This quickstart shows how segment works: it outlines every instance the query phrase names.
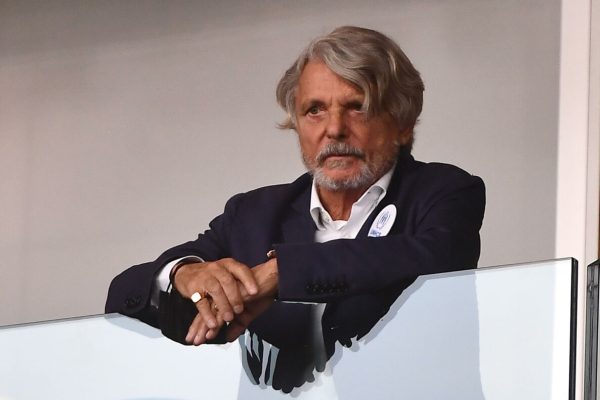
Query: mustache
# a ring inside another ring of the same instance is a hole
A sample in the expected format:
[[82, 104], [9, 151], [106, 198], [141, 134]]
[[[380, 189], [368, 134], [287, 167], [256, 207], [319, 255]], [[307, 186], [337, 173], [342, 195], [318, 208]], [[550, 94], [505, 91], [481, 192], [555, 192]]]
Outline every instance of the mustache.
[[364, 152], [358, 148], [352, 146], [346, 143], [342, 142], [334, 142], [328, 144], [318, 153], [316, 157], [317, 165], [321, 165], [328, 157], [333, 156], [354, 156], [364, 160], [365, 156]]

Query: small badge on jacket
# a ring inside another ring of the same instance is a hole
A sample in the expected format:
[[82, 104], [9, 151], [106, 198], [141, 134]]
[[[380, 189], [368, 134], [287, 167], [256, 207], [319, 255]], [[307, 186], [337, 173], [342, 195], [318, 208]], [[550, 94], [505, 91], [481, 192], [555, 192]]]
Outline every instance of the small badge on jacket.
[[392, 203], [382, 209], [375, 219], [369, 231], [368, 236], [371, 237], [377, 237], [386, 236], [390, 231], [394, 223], [396, 217], [397, 211], [396, 207]]

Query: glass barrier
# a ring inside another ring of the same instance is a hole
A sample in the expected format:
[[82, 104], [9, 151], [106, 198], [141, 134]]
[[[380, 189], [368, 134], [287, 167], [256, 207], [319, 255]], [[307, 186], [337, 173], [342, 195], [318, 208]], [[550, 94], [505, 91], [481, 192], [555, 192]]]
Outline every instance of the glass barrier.
[[332, 306], [301, 304], [290, 307], [309, 307], [307, 314], [312, 321], [322, 321], [315, 328], [282, 336], [266, 330], [245, 334], [233, 343], [222, 345], [183, 346], [162, 336], [159, 331], [138, 321], [117, 314], [101, 315], [0, 328], [0, 399], [279, 399], [287, 398], [310, 399], [482, 399], [493, 400], [574, 399], [576, 262], [572, 258], [550, 261], [463, 271], [419, 277], [385, 308], [386, 312], [369, 320], [354, 318], [364, 310], [358, 306], [348, 315]]
[[586, 320], [585, 343], [584, 385], [584, 399], [589, 400], [597, 400], [597, 377], [598, 329], [599, 305], [599, 300], [600, 260], [596, 261], [587, 267], [586, 295]]

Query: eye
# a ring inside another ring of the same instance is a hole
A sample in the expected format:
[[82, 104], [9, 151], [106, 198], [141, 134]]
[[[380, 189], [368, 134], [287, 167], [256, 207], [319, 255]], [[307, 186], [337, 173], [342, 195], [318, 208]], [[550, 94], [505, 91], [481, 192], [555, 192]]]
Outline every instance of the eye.
[[315, 115], [319, 113], [321, 110], [322, 109], [318, 106], [314, 105], [315, 106], [311, 106], [307, 111], [307, 114]]
[[348, 107], [349, 109], [356, 112], [362, 112], [363, 110], [363, 104], [360, 102], [353, 102], [348, 105]]

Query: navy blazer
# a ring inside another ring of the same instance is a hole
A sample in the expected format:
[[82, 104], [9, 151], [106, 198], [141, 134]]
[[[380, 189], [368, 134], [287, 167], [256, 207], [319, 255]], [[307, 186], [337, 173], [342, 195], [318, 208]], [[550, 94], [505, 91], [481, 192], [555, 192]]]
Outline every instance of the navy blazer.
[[[210, 228], [194, 240], [167, 250], [155, 261], [134, 266], [115, 277], [111, 283], [106, 304], [106, 312], [117, 312], [138, 318], [154, 326], [158, 325], [157, 310], [149, 305], [151, 290], [156, 273], [168, 262], [181, 257], [195, 255], [208, 261], [231, 257], [251, 267], [265, 262], [267, 250], [277, 249], [280, 301], [329, 302], [324, 319], [328, 316], [329, 325], [342, 329], [345, 320], [351, 323], [358, 310], [385, 312], [403, 289], [419, 275], [471, 268], [476, 267], [480, 251], [479, 233], [485, 209], [485, 190], [482, 180], [452, 165], [417, 162], [409, 155], [401, 155], [398, 161], [385, 197], [371, 214], [355, 239], [343, 239], [320, 243], [314, 242], [316, 228], [309, 211], [312, 178], [306, 173], [292, 183], [266, 187], [236, 195], [227, 202], [224, 212], [210, 223]], [[285, 337], [291, 332], [305, 329], [305, 318], [294, 315], [294, 309], [300, 314], [310, 313], [301, 305], [278, 302], [250, 326], [258, 331], [272, 330], [274, 318], [287, 328], [274, 336]], [[383, 237], [368, 237], [368, 231], [379, 212], [390, 203], [396, 206], [397, 216], [388, 235]], [[272, 338], [271, 344], [276, 344], [277, 338]]]

